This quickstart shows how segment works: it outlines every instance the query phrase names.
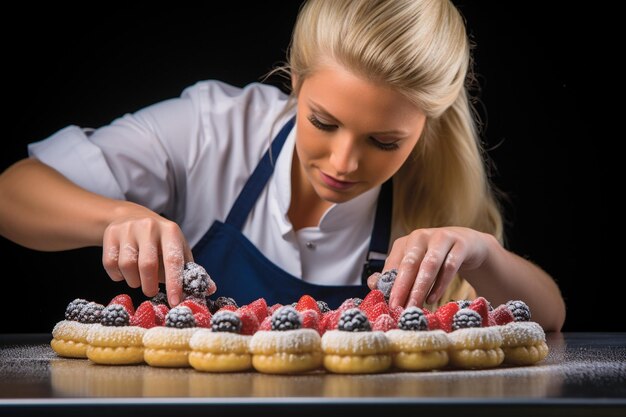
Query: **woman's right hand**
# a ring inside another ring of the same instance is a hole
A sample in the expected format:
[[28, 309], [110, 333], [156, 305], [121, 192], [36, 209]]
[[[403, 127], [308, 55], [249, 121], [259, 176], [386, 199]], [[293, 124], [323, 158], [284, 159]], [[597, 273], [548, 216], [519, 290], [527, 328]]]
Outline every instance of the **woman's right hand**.
[[132, 289], [141, 286], [144, 294], [149, 297], [156, 295], [159, 290], [159, 282], [165, 282], [169, 304], [173, 307], [182, 301], [182, 278], [185, 263], [193, 261], [193, 256], [190, 248], [179, 226], [175, 223], [142, 206], [133, 203], [126, 202], [117, 209], [113, 221], [106, 227], [103, 237], [103, 265], [110, 277], [115, 281], [125, 280]]

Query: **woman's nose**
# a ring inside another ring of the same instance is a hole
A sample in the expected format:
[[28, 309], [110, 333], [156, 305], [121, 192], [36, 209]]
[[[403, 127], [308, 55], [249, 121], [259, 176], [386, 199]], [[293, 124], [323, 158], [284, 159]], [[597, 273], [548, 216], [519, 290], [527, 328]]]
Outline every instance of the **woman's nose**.
[[337, 174], [343, 175], [351, 173], [357, 170], [359, 162], [358, 149], [356, 139], [348, 135], [343, 135], [336, 138], [333, 142], [330, 159], [330, 164], [335, 170]]

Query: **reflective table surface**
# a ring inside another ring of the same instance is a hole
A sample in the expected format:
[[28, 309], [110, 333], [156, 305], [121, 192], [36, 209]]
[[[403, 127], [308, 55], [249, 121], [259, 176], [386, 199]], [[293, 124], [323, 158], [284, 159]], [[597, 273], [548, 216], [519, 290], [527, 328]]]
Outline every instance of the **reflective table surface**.
[[435, 415], [483, 416], [497, 415], [626, 416], [626, 333], [549, 333], [546, 338], [551, 352], [546, 359], [532, 366], [500, 367], [488, 370], [444, 370], [429, 372], [392, 372], [368, 375], [336, 375], [321, 371], [293, 376], [270, 375], [253, 372], [226, 374], [205, 373], [191, 369], [167, 369], [147, 366], [99, 366], [86, 359], [66, 359], [56, 356], [49, 344], [51, 334], [0, 334], [0, 415], [134, 415], [146, 413], [150, 416], [171, 415], [228, 415], [286, 413], [302, 416], [311, 415], [349, 415], [354, 412], [381, 413], [385, 415], [400, 413], [431, 413]]

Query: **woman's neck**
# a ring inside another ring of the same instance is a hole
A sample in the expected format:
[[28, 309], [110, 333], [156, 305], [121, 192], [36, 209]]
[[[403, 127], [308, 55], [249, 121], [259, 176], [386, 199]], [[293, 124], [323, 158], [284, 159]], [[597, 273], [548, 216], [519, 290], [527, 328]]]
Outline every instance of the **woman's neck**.
[[318, 195], [306, 176], [297, 156], [297, 152], [294, 151], [291, 174], [291, 199], [288, 213], [288, 217], [295, 231], [299, 230], [306, 227], [317, 227], [321, 218], [327, 210], [333, 204], [321, 199]]

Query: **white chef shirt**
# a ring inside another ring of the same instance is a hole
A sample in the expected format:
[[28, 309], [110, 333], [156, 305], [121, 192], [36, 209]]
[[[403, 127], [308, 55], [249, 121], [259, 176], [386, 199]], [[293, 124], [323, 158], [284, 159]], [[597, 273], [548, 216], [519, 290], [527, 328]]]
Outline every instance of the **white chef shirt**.
[[[92, 131], [71, 124], [44, 140], [28, 145], [29, 154], [57, 170], [72, 181], [90, 191], [113, 198], [127, 200], [146, 206], [178, 224], [192, 247], [199, 241], [215, 220], [224, 221], [237, 196], [269, 145], [270, 141], [296, 110], [288, 105], [288, 97], [276, 87], [255, 83], [239, 88], [214, 80], [197, 82], [183, 91], [181, 97], [164, 101], [114, 120], [111, 124]], [[334, 205], [327, 210], [317, 226], [294, 231], [287, 216], [291, 193], [291, 165], [295, 142], [295, 127], [289, 135], [276, 163], [275, 171], [245, 223], [242, 232], [267, 258], [287, 272], [308, 282], [321, 285], [360, 285], [363, 264], [366, 259], [380, 186], [348, 202]]]

